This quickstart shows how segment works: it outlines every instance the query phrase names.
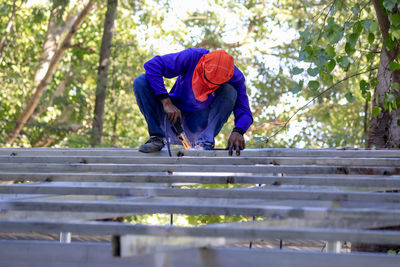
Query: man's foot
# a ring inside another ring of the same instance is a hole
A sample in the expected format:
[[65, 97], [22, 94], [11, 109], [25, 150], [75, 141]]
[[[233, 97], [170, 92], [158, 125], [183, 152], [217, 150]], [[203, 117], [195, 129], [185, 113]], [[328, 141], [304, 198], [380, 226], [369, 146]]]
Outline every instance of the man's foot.
[[201, 142], [197, 144], [196, 143], [195, 149], [202, 150], [212, 150], [214, 148], [214, 144], [210, 142]]
[[150, 153], [160, 151], [164, 146], [164, 142], [162, 138], [160, 137], [151, 137], [147, 142], [139, 147], [139, 151], [145, 153]]

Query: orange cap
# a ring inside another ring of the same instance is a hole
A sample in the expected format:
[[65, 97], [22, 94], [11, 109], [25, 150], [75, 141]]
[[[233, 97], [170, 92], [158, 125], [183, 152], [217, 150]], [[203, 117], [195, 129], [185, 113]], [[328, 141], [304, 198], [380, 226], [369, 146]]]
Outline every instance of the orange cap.
[[213, 84], [220, 85], [230, 80], [233, 75], [234, 69], [234, 61], [233, 57], [223, 50], [215, 50], [205, 55], [204, 66], [204, 74], [207, 81]]
[[209, 94], [218, 89], [221, 84], [228, 82], [232, 78], [234, 71], [234, 61], [233, 57], [223, 50], [215, 50], [205, 55], [201, 58], [196, 66], [193, 76], [192, 81], [192, 87], [194, 94], [195, 98], [199, 101], [203, 102], [207, 99]]

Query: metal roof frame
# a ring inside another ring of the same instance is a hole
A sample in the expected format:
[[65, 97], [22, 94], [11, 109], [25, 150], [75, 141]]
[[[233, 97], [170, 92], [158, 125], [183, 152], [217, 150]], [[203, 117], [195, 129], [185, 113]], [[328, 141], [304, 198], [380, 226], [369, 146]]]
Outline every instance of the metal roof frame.
[[[0, 233], [61, 233], [68, 240], [68, 234], [113, 235], [113, 243], [74, 242], [66, 243], [32, 240], [0, 240], [0, 265], [24, 266], [29, 262], [33, 267], [48, 262], [61, 266], [131, 266], [135, 264], [152, 266], [183, 265], [190, 262], [192, 266], [226, 266], [261, 265], [266, 261], [277, 264], [303, 266], [320, 266], [321, 262], [327, 263], [361, 266], [398, 266], [397, 256], [372, 253], [339, 253], [341, 241], [400, 245], [400, 231], [373, 229], [400, 225], [400, 156], [400, 150], [328, 149], [246, 149], [240, 157], [228, 157], [226, 151], [173, 150], [173, 157], [169, 157], [166, 151], [150, 154], [143, 154], [134, 149], [0, 148], [0, 181], [11, 181], [15, 183], [0, 185]], [[170, 225], [144, 225], [92, 220], [150, 213], [240, 216], [262, 217], [263, 220], [189, 227]], [[280, 239], [326, 241], [329, 252], [320, 252], [238, 248], [233, 246], [239, 242]], [[225, 188], [196, 188], [197, 184], [211, 184], [232, 185]], [[11, 253], [16, 248], [19, 254]]]

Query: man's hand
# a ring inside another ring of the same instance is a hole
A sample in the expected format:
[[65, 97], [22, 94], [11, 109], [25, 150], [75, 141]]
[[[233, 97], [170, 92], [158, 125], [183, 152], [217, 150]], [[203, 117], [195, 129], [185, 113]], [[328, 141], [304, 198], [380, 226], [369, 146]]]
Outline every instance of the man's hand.
[[243, 150], [245, 147], [245, 141], [243, 135], [237, 132], [232, 132], [229, 138], [228, 143], [229, 155], [232, 156], [233, 152], [233, 150], [236, 150], [236, 155], [239, 156], [240, 154], [240, 150]]
[[173, 126], [179, 118], [180, 121], [182, 121], [182, 117], [181, 112], [172, 102], [170, 98], [166, 98], [162, 100], [161, 100], [163, 107], [168, 119], [171, 123]]

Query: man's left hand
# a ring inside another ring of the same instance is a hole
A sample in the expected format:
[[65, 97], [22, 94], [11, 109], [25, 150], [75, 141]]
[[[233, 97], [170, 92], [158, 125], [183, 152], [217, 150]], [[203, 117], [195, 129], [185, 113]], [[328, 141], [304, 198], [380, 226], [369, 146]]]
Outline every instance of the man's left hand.
[[232, 132], [229, 138], [228, 143], [229, 155], [232, 156], [233, 152], [233, 150], [236, 150], [236, 155], [239, 156], [240, 156], [240, 150], [243, 150], [245, 147], [245, 141], [243, 135], [237, 132]]

